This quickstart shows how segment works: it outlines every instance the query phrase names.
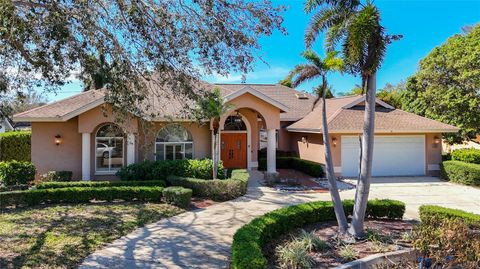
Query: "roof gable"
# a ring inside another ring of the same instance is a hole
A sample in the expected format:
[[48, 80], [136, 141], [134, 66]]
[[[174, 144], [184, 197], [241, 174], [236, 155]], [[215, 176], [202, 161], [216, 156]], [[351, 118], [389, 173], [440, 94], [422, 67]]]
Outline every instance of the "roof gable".
[[285, 112], [289, 110], [289, 108], [283, 104], [272, 98], [264, 94], [257, 90], [256, 90], [249, 86], [246, 86], [240, 90], [231, 93], [224, 96], [225, 101], [230, 101], [240, 96], [248, 93], [272, 105], [280, 109], [282, 111], [280, 112]]

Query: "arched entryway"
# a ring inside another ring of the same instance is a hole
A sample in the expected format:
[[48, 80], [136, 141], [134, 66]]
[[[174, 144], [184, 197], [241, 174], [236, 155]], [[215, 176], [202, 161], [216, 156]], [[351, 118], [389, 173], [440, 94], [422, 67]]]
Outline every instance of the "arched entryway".
[[220, 156], [225, 168], [247, 168], [248, 164], [251, 160], [251, 127], [249, 121], [238, 111], [226, 117], [220, 137]]

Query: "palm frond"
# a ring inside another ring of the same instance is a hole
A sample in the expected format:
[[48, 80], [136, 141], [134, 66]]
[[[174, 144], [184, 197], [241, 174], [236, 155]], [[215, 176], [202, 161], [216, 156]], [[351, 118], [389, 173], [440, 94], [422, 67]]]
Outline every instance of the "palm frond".
[[321, 10], [314, 15], [312, 19], [308, 25], [306, 29], [304, 40], [307, 48], [310, 48], [317, 38], [320, 33], [325, 30], [329, 27], [333, 25], [337, 15], [334, 8], [327, 8]]
[[342, 72], [344, 69], [344, 62], [341, 58], [337, 57], [338, 53], [337, 51], [331, 51], [327, 53], [327, 55], [323, 61], [323, 69], [325, 72], [334, 71], [338, 71]]
[[296, 87], [305, 82], [308, 81], [316, 79], [322, 75], [322, 74], [319, 68], [315, 66], [311, 65], [303, 65], [303, 67], [300, 71], [296, 73], [292, 80], [292, 87]]
[[323, 64], [322, 60], [318, 54], [317, 54], [312, 50], [307, 50], [302, 53], [302, 56], [311, 64], [319, 68], [322, 68]]

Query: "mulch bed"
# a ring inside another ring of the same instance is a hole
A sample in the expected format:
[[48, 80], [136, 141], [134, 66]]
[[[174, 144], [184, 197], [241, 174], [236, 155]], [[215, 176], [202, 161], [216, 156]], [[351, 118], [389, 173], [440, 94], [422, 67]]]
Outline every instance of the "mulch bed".
[[206, 208], [213, 205], [217, 204], [218, 202], [213, 201], [213, 200], [201, 198], [196, 197], [192, 197], [191, 202], [191, 209], [197, 209]]
[[[379, 235], [387, 237], [393, 241], [389, 243], [381, 244], [365, 240], [350, 244], [357, 253], [357, 259], [379, 253], [398, 250], [398, 246], [403, 247], [409, 247], [409, 244], [402, 241], [402, 235], [406, 232], [411, 232], [413, 222], [398, 220], [365, 220], [365, 228], [375, 231]], [[337, 234], [337, 226], [335, 221], [326, 222], [311, 224], [302, 228], [307, 232], [312, 232], [333, 247], [325, 253], [315, 252], [310, 253], [315, 262], [314, 268], [330, 268], [349, 262], [342, 259], [338, 253], [336, 234]], [[269, 261], [269, 267], [274, 268], [278, 268], [276, 259], [275, 250], [277, 246], [285, 244], [300, 235], [302, 229], [296, 229], [291, 232], [281, 236], [269, 242], [264, 246], [263, 251]]]

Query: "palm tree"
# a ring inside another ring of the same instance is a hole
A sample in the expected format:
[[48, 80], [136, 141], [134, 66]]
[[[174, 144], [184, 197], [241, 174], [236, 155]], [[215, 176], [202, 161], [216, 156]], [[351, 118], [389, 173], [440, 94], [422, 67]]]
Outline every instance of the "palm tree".
[[348, 223], [344, 211], [341, 199], [339, 193], [333, 168], [333, 164], [330, 146], [326, 114], [326, 97], [329, 90], [326, 77], [329, 72], [343, 70], [343, 62], [340, 58], [336, 58], [337, 52], [329, 52], [323, 61], [315, 52], [310, 50], [303, 53], [303, 57], [307, 60], [308, 64], [301, 64], [296, 66], [289, 74], [286, 79], [282, 80], [284, 83], [289, 84], [293, 87], [296, 87], [306, 81], [317, 79], [321, 79], [322, 83], [316, 90], [317, 92], [317, 98], [314, 103], [314, 108], [321, 97], [322, 101], [322, 128], [325, 151], [326, 169], [326, 173], [329, 184], [329, 188], [334, 206], [336, 217], [338, 224], [340, 233], [346, 233], [348, 227]]
[[376, 73], [385, 55], [387, 44], [402, 37], [398, 35], [387, 35], [384, 28], [380, 23], [380, 12], [370, 1], [363, 3], [359, 0], [307, 0], [305, 7], [305, 12], [311, 12], [318, 8], [321, 8], [314, 15], [306, 31], [305, 42], [307, 47], [311, 47], [320, 33], [325, 32], [325, 44], [327, 51], [333, 51], [337, 45], [341, 45], [343, 57], [347, 71], [351, 73], [360, 75], [362, 80], [362, 88], [366, 95], [365, 100], [365, 108], [363, 134], [361, 141], [361, 155], [358, 181], [352, 222], [349, 233], [355, 237], [362, 237], [364, 233], [364, 221], [370, 186], [373, 154], [376, 88]]
[[212, 176], [215, 180], [218, 176], [219, 152], [220, 136], [219, 138], [220, 121], [222, 116], [233, 108], [233, 105], [225, 102], [223, 98], [219, 89], [215, 88], [212, 92], [207, 92], [205, 96], [197, 101], [197, 106], [193, 110], [193, 115], [197, 120], [199, 122], [204, 123], [206, 119], [212, 121], [213, 136], [214, 135], [212, 143], [214, 144], [214, 147], [212, 155], [213, 167]]

